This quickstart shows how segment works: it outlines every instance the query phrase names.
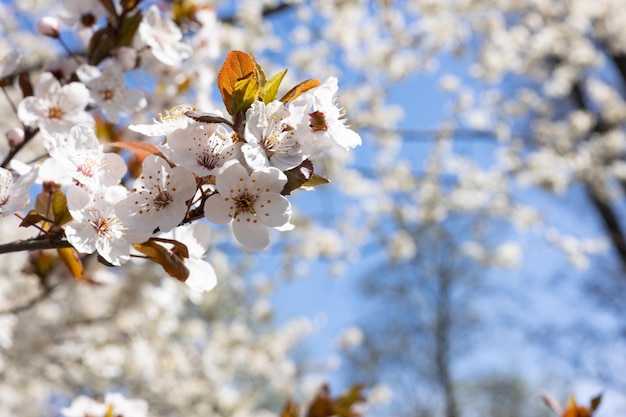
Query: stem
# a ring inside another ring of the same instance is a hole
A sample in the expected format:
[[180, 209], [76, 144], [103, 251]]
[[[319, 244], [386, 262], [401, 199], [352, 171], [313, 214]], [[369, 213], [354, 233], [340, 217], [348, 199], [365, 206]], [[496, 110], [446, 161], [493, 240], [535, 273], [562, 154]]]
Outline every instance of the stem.
[[51, 240], [36, 238], [27, 240], [22, 240], [0, 245], [0, 254], [23, 251], [29, 251], [49, 249], [55, 249], [73, 247], [67, 240]]
[[25, 131], [24, 141], [20, 144], [10, 149], [9, 153], [7, 155], [0, 165], [1, 168], [6, 168], [15, 155], [39, 132], [39, 128], [33, 129], [27, 128]]
[[4, 86], [2, 86], [2, 90], [13, 111], [16, 116], [17, 116], [17, 108], [15, 105], [15, 104], [10, 97]]

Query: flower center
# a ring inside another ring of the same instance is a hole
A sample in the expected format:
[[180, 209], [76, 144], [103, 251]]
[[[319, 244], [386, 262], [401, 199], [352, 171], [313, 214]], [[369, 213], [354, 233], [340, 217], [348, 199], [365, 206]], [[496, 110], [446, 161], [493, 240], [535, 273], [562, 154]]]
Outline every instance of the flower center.
[[59, 104], [53, 104], [48, 110], [48, 118], [57, 121], [61, 119], [63, 115], [63, 111], [62, 110], [58, 105]]
[[96, 17], [91, 13], [86, 13], [81, 16], [81, 22], [83, 26], [88, 27], [92, 27], [96, 22]]
[[113, 101], [114, 95], [114, 91], [110, 88], [103, 88], [105, 89], [101, 89], [99, 93], [102, 100], [107, 103], [109, 104]]
[[158, 194], [154, 199], [154, 205], [156, 206], [156, 210], [158, 211], [166, 206], [173, 201], [173, 199], [171, 195], [166, 191], [160, 190]]
[[258, 196], [253, 195], [246, 191], [243, 192], [243, 193], [232, 199], [235, 203], [235, 207], [236, 209], [234, 215], [235, 219], [240, 213], [250, 213], [256, 215], [254, 208], [254, 204]]
[[107, 236], [111, 233], [112, 229], [111, 227], [113, 222], [113, 218], [107, 218], [99, 217], [95, 220], [89, 219], [88, 222], [92, 225], [96, 232], [99, 237]]
[[324, 113], [319, 111], [315, 111], [309, 114], [310, 118], [310, 125], [309, 125], [313, 132], [326, 131], [328, 128]]
[[9, 200], [10, 199], [10, 195], [6, 195], [1, 197], [0, 198], [0, 207], [4, 206]]
[[94, 175], [93, 165], [91, 164], [86, 164], [88, 163], [80, 165], [77, 167], [78, 174], [79, 173], [89, 178], [93, 177]]

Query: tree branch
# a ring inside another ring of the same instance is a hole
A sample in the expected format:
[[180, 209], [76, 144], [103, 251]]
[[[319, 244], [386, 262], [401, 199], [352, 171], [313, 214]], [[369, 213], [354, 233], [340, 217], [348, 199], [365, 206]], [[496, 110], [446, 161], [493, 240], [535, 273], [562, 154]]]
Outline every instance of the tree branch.
[[55, 249], [73, 247], [67, 240], [53, 240], [37, 238], [27, 240], [22, 240], [0, 245], [0, 254], [23, 251], [29, 251], [49, 249]]

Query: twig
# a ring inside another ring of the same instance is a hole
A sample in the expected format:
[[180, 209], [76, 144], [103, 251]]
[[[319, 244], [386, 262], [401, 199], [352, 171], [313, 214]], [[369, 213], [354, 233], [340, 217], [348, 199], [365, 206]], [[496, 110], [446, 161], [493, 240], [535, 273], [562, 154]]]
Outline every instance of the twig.
[[29, 251], [49, 249], [67, 248], [73, 246], [66, 240], [54, 240], [35, 238], [34, 239], [22, 240], [0, 245], [0, 254], [23, 251]]

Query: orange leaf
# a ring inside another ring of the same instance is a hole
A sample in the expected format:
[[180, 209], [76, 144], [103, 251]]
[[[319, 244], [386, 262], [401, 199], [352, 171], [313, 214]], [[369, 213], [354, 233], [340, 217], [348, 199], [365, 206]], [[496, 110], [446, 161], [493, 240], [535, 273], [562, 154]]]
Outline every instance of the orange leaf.
[[131, 151], [135, 156], [139, 162], [143, 162], [146, 157], [152, 155], [159, 155], [161, 152], [155, 145], [143, 142], [129, 141], [110, 142], [109, 145], [115, 147], [125, 149]]
[[154, 240], [150, 240], [140, 244], [134, 244], [133, 247], [145, 255], [154, 262], [160, 264], [169, 275], [182, 282], [186, 281], [189, 275], [189, 271], [181, 258], [166, 248], [158, 244]]
[[226, 109], [231, 113], [232, 96], [236, 83], [241, 80], [252, 77], [256, 79], [257, 75], [255, 60], [250, 54], [240, 51], [234, 50], [228, 54], [217, 78], [218, 84]]
[[288, 103], [294, 100], [303, 93], [307, 91], [320, 85], [322, 83], [317, 79], [309, 79], [300, 83], [287, 92], [280, 100], [280, 101], [284, 103]]
[[69, 247], [67, 248], [63, 248], [57, 249], [57, 253], [61, 259], [73, 276], [75, 278], [78, 280], [83, 280], [83, 266], [82, 262], [79, 257], [78, 252], [73, 248]]

